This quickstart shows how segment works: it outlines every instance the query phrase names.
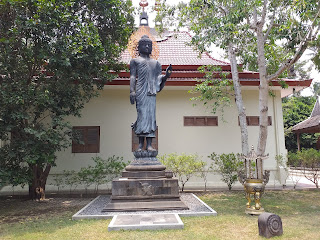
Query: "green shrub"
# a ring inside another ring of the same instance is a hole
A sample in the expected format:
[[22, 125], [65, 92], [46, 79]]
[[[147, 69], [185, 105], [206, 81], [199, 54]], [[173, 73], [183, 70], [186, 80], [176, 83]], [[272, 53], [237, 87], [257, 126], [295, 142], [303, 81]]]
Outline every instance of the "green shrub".
[[301, 161], [298, 155], [298, 153], [290, 152], [288, 152], [287, 159], [288, 157], [287, 165], [291, 167], [300, 167], [302, 162]]
[[178, 180], [181, 185], [181, 190], [183, 193], [185, 185], [189, 180], [192, 176], [200, 175], [203, 167], [206, 163], [203, 161], [201, 159], [197, 154], [192, 154], [188, 155], [184, 153], [183, 152], [180, 156], [176, 153], [171, 153], [171, 154], [159, 156], [159, 159], [167, 168], [173, 172], [174, 176], [178, 178]]
[[79, 184], [83, 184], [85, 187], [86, 193], [89, 186], [94, 185], [95, 193], [98, 193], [99, 187], [102, 184], [109, 183], [113, 179], [118, 176], [128, 163], [123, 161], [123, 157], [119, 157], [113, 156], [106, 159], [102, 158], [98, 156], [91, 159], [95, 162], [93, 166], [90, 165], [86, 167], [82, 167], [79, 172], [75, 172], [74, 170], [70, 171], [64, 171], [63, 177], [64, 181], [64, 184], [69, 185], [71, 194], [71, 191], [76, 189]]
[[64, 175], [60, 174], [57, 174], [53, 177], [54, 185], [57, 186], [58, 190], [58, 194], [61, 186], [63, 187], [64, 183]]
[[310, 168], [319, 168], [320, 166], [320, 153], [318, 150], [312, 148], [308, 149], [302, 149], [302, 151], [296, 153], [301, 160], [301, 164], [303, 167]]
[[72, 191], [76, 189], [80, 182], [77, 172], [73, 170], [65, 170], [63, 171], [64, 179], [64, 184], [69, 186], [69, 189], [70, 195]]
[[100, 157], [94, 157], [92, 158], [95, 163], [95, 165], [81, 168], [79, 172], [78, 173], [78, 177], [81, 183], [85, 185], [86, 192], [87, 194], [87, 188], [91, 185], [95, 184], [95, 191], [97, 194], [99, 185], [110, 182], [111, 180], [120, 174], [127, 164], [127, 163], [123, 161], [123, 157], [119, 157], [113, 156], [107, 159], [103, 159]]
[[238, 177], [238, 171], [240, 171], [243, 167], [243, 163], [240, 159], [238, 154], [231, 153], [229, 154], [223, 154], [219, 155], [215, 153], [213, 153], [208, 157], [213, 160], [215, 164], [214, 171], [218, 173], [222, 176], [221, 179], [224, 182], [228, 185], [228, 189], [230, 190], [232, 189], [232, 185], [237, 181]]
[[287, 164], [292, 167], [298, 167], [315, 168], [319, 168], [320, 166], [320, 153], [318, 150], [311, 148], [309, 149], [302, 149], [302, 150], [295, 153], [291, 152], [288, 153], [288, 160]]
[[298, 152], [298, 156], [299, 156], [302, 162], [302, 166], [304, 171], [304, 175], [309, 181], [313, 182], [316, 186], [316, 188], [319, 188], [320, 167], [320, 152], [315, 149], [312, 148], [308, 149], [302, 149], [302, 151]]
[[102, 159], [101, 157], [97, 157], [93, 158], [95, 165], [93, 171], [94, 180], [96, 192], [98, 192], [98, 189], [99, 185], [110, 182], [116, 177], [120, 175], [121, 171], [125, 168], [128, 163], [123, 161], [123, 157], [122, 157], [113, 156], [106, 159]]
[[292, 167], [299, 167], [304, 175], [307, 179], [315, 184], [317, 188], [319, 188], [320, 166], [320, 152], [315, 149], [312, 148], [308, 149], [303, 149], [300, 151], [296, 153], [288, 153], [288, 164]]
[[206, 163], [203, 165], [200, 173], [200, 177], [204, 180], [204, 190], [206, 193], [207, 189], [208, 175], [213, 171], [214, 167], [214, 163], [212, 161], [210, 164]]

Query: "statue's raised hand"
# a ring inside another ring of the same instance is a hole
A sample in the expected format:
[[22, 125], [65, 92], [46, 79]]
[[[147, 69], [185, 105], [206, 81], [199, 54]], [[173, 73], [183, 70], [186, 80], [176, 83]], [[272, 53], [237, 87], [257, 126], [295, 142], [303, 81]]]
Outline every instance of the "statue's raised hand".
[[136, 99], [136, 93], [135, 92], [131, 92], [130, 95], [130, 103], [133, 104], [135, 103]]
[[167, 78], [170, 77], [170, 76], [172, 72], [172, 65], [171, 64], [167, 67], [166, 72], [166, 76]]

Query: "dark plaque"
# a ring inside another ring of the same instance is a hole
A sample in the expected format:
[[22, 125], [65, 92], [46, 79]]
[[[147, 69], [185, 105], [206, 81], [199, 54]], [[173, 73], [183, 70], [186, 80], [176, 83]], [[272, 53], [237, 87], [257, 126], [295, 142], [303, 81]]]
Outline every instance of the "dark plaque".
[[264, 237], [269, 238], [276, 236], [281, 236], [283, 233], [282, 223], [281, 218], [277, 215], [272, 213], [268, 213], [266, 212], [264, 213], [263, 213], [259, 216], [258, 221], [259, 235]]

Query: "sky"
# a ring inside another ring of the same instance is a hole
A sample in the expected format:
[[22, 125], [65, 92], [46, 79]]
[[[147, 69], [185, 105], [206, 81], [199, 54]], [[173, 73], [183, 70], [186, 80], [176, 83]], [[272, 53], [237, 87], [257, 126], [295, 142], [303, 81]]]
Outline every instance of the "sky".
[[[154, 21], [156, 14], [152, 9], [155, 3], [155, 0], [148, 0], [148, 4], [150, 4], [145, 9], [148, 14], [149, 19], [148, 20], [150, 28], [155, 26]], [[224, 54], [222, 50], [216, 47], [213, 47], [211, 51], [212, 51], [211, 56], [216, 59], [225, 61], [229, 62], [228, 60], [224, 58]], [[310, 73], [310, 76], [313, 80], [313, 82], [320, 82], [320, 73], [313, 67]], [[304, 96], [307, 96], [312, 95], [312, 90], [309, 88], [305, 89], [300, 93]], [[181, 1], [185, 2], [189, 2], [189, 0], [170, 0], [166, 2], [169, 4], [175, 4]], [[133, 6], [137, 8], [139, 7], [139, 4], [141, 0], [132, 0]], [[309, 55], [307, 51], [301, 58], [302, 60], [309, 59], [310, 59], [310, 53]], [[139, 27], [139, 14], [137, 14], [135, 21], [135, 25]]]

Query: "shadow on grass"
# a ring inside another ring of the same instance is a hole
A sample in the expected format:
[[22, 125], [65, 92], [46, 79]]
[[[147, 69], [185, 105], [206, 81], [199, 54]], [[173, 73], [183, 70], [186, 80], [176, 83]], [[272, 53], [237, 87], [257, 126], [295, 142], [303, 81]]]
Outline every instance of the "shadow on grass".
[[[258, 237], [257, 218], [244, 213], [246, 202], [243, 191], [227, 191], [204, 194], [199, 194], [199, 197], [218, 212], [218, 216], [200, 217], [186, 217], [182, 219], [186, 227], [182, 230], [140, 231], [130, 231], [108, 232], [107, 227], [111, 220], [92, 220], [72, 221], [71, 216], [84, 206], [84, 203], [78, 203], [82, 200], [71, 199], [67, 201], [62, 201], [54, 200], [46, 204], [35, 204], [31, 202], [12, 202], [8, 206], [12, 209], [1, 209], [2, 205], [0, 200], [0, 221], [4, 214], [8, 217], [14, 216], [18, 223], [0, 223], [0, 239], [30, 240], [41, 239], [52, 240], [65, 239], [115, 239], [119, 240], [124, 239], [137, 239], [141, 240], [148, 239], [173, 239], [177, 240], [196, 239], [235, 239], [239, 240], [254, 239], [263, 239]], [[266, 211], [280, 215], [283, 221], [284, 229], [284, 235], [278, 239], [318, 239], [320, 232], [318, 225], [320, 220], [320, 201], [318, 201], [320, 195], [320, 191], [313, 191], [266, 191], [262, 198], [262, 204]], [[57, 202], [56, 206], [51, 203]], [[62, 207], [63, 204], [68, 206]]]

